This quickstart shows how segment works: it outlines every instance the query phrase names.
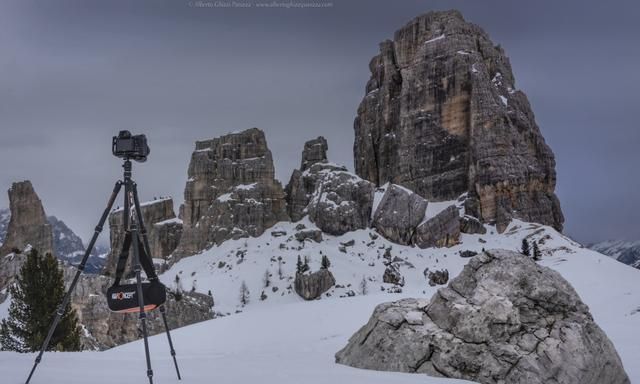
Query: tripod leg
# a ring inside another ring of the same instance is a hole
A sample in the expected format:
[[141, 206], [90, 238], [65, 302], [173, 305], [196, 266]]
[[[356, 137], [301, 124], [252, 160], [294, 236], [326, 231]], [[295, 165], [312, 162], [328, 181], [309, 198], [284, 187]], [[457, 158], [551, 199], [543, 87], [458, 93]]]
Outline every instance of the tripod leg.
[[[132, 183], [132, 189], [137, 220], [139, 224], [140, 232], [142, 235], [143, 245], [146, 255], [151, 259], [151, 253], [146, 229], [144, 223], [137, 190], [137, 183]], [[166, 309], [164, 305], [160, 306], [160, 310], [169, 344], [171, 356], [172, 356], [178, 379], [181, 380], [181, 376], [176, 357], [176, 353], [172, 341], [166, 317]], [[152, 261], [151, 263], [150, 272], [153, 272], [153, 276], [146, 276], [150, 279], [157, 279]]]
[[106, 207], [101, 217], [90, 242], [80, 263], [77, 268], [76, 273], [69, 288], [64, 297], [62, 302], [58, 308], [54, 319], [51, 324], [47, 335], [41, 347], [38, 355], [27, 379], [25, 384], [29, 383], [38, 365], [42, 359], [43, 353], [48, 347], [54, 332], [66, 308], [69, 303], [70, 297], [76, 286], [80, 276], [84, 269], [87, 261], [91, 253], [99, 235], [102, 231], [105, 222], [120, 190], [122, 186], [122, 182], [118, 181], [115, 185]]
[[141, 323], [143, 334], [147, 368], [147, 374], [150, 384], [153, 384], [153, 371], [151, 367], [148, 339], [147, 324], [146, 325], [147, 316], [145, 309], [142, 286], [141, 269], [139, 250], [139, 236], [136, 222], [132, 220], [131, 227], [131, 231], [133, 243], [134, 263], [134, 269], [136, 276], [138, 301], [139, 305], [139, 318]]
[[181, 381], [181, 376], [176, 357], [176, 353], [174, 348], [173, 345], [171, 336], [166, 317], [166, 310], [164, 305], [162, 305], [161, 307], [160, 305], [160, 310], [165, 329], [170, 349], [171, 356], [172, 356], [177, 375], [179, 381], [180, 379]]

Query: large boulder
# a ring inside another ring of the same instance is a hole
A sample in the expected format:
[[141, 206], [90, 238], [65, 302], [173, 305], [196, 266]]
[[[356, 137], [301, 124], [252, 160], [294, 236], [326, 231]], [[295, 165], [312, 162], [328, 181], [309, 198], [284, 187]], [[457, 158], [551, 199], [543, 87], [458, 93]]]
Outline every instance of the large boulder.
[[8, 192], [10, 205], [10, 218], [6, 230], [6, 235], [0, 249], [0, 257], [12, 253], [14, 249], [22, 251], [29, 245], [43, 253], [49, 252], [53, 253], [54, 249], [52, 230], [51, 225], [47, 219], [43, 206], [30, 181], [14, 182]]
[[627, 384], [629, 380], [612, 343], [594, 321], [586, 305], [582, 302], [573, 288], [560, 274], [512, 251], [494, 250], [471, 259], [459, 276], [452, 280], [448, 286], [439, 290], [430, 301], [423, 299], [408, 299], [379, 305], [366, 325], [351, 337], [346, 347], [335, 355], [338, 363], [366, 369], [422, 373], [434, 376], [464, 379], [482, 383], [542, 384], [547, 383], [572, 384]]
[[374, 186], [371, 182], [364, 180], [349, 172], [340, 170], [324, 172], [321, 178], [318, 182], [311, 200], [307, 208], [311, 221], [324, 232], [334, 235], [339, 235], [360, 229], [364, 229], [369, 226], [374, 195]]
[[189, 164], [188, 179], [185, 189], [185, 201], [181, 209], [180, 215], [184, 223], [184, 231], [178, 247], [174, 253], [175, 259], [200, 252], [228, 239], [259, 235], [279, 221], [288, 220], [283, 188], [276, 179], [271, 151], [268, 148], [264, 132], [256, 128], [229, 134], [214, 139], [196, 142], [196, 147]]
[[401, 186], [390, 184], [386, 188], [382, 197], [374, 212], [371, 227], [375, 228], [379, 233], [387, 239], [396, 243], [407, 245], [411, 244], [412, 237], [417, 226], [424, 218], [428, 203], [425, 199]]
[[[161, 198], [154, 200], [141, 203], [141, 209], [150, 244], [151, 257], [155, 259], [161, 259], [167, 261], [171, 261], [170, 256], [177, 246], [182, 233], [182, 222], [175, 216], [172, 198]], [[123, 244], [125, 234], [123, 218], [124, 219], [122, 207], [112, 211], [109, 217], [110, 239], [111, 249], [107, 257], [103, 272], [104, 274], [114, 275], [119, 255]], [[133, 259], [133, 255], [131, 252], [125, 270], [125, 274], [131, 271], [131, 266]]]
[[512, 217], [550, 225], [561, 231], [564, 219], [555, 192], [556, 177], [554, 156], [541, 134], [525, 94], [516, 88], [509, 60], [502, 48], [492, 43], [489, 37], [480, 27], [465, 21], [458, 11], [428, 12], [414, 19], [395, 33], [394, 38], [380, 44], [380, 53], [370, 61], [371, 76], [366, 86], [366, 95], [359, 106], [354, 124], [355, 133], [354, 156], [356, 174], [380, 186], [388, 182], [403, 185], [430, 201], [442, 201], [454, 199], [465, 193], [479, 201], [479, 218], [488, 223], [496, 223], [500, 231], [504, 230]]
[[334, 277], [328, 269], [320, 269], [319, 271], [308, 274], [297, 273], [294, 282], [294, 288], [296, 293], [305, 300], [313, 300], [318, 298], [325, 292], [335, 285], [336, 282]]
[[460, 225], [459, 210], [455, 205], [451, 205], [433, 217], [429, 218], [421, 223], [416, 229], [413, 240], [414, 244], [421, 248], [436, 247], [449, 247], [458, 243], [460, 235]]

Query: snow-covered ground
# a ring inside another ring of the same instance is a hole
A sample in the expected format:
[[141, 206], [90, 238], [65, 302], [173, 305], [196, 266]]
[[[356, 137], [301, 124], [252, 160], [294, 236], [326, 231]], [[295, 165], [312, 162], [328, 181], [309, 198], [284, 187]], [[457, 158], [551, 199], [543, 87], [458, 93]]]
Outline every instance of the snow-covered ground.
[[[487, 235], [463, 235], [461, 244], [451, 248], [422, 250], [390, 243], [367, 229], [336, 237], [325, 235], [322, 243], [299, 242], [293, 237], [296, 224], [281, 223], [258, 238], [229, 241], [202, 254], [181, 260], [161, 277], [171, 287], [177, 274], [184, 289], [194, 288], [202, 292], [213, 291], [216, 312], [230, 315], [174, 331], [174, 341], [177, 348], [185, 383], [345, 383], [454, 383], [459, 381], [432, 378], [420, 375], [366, 371], [334, 364], [334, 355], [355, 331], [367, 321], [376, 304], [405, 297], [431, 297], [437, 288], [427, 284], [422, 271], [446, 268], [454, 278], [469, 259], [459, 257], [459, 251], [499, 248], [518, 250], [523, 237], [542, 241], [543, 264], [557, 270], [570, 281], [590, 309], [596, 321], [613, 341], [633, 382], [640, 382], [640, 367], [636, 361], [640, 353], [640, 334], [636, 331], [640, 320], [640, 271], [624, 265], [608, 257], [582, 247], [549, 227], [515, 221], [499, 236], [491, 226]], [[141, 341], [103, 352], [47, 353], [33, 383], [139, 383], [145, 380], [144, 356]], [[310, 258], [312, 270], [318, 270], [322, 255], [329, 256], [338, 285], [320, 300], [306, 303], [291, 290], [297, 256]], [[34, 356], [0, 352], [0, 367], [2, 382], [21, 383], [30, 368]], [[152, 355], [157, 383], [176, 382], [164, 334], [151, 338]], [[382, 283], [384, 253], [390, 247], [390, 255], [407, 261], [400, 268], [406, 282], [402, 293], [387, 293], [392, 286]], [[243, 308], [238, 299], [241, 282], [246, 281], [251, 293], [251, 302]], [[263, 279], [266, 269], [272, 274], [270, 286], [265, 288]], [[369, 293], [362, 296], [359, 285], [365, 277]], [[278, 255], [283, 259], [283, 279], [278, 276]], [[355, 243], [343, 253], [338, 248], [351, 240]], [[287, 234], [275, 238], [270, 232], [283, 231]], [[262, 290], [268, 297], [260, 301]], [[351, 290], [357, 296], [346, 297]], [[314, 225], [305, 221], [308, 229]]]

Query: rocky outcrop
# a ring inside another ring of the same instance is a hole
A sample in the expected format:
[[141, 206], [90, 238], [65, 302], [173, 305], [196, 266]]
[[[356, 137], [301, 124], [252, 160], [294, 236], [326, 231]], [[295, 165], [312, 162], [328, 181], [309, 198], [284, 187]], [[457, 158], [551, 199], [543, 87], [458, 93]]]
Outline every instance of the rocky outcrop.
[[486, 229], [480, 220], [474, 217], [467, 215], [460, 218], [460, 232], [468, 234], [486, 234]]
[[42, 253], [53, 252], [54, 248], [51, 226], [48, 221], [42, 204], [33, 187], [30, 181], [14, 182], [8, 192], [10, 204], [10, 218], [5, 238], [0, 250], [0, 257], [9, 254], [15, 249], [23, 251], [29, 244]]
[[339, 170], [335, 171], [322, 172], [322, 176], [316, 185], [315, 191], [307, 208], [311, 221], [324, 232], [334, 235], [341, 235], [348, 232], [367, 228], [370, 222], [374, 193], [374, 185], [368, 181], [364, 180], [348, 172]]
[[301, 164], [300, 171], [304, 172], [307, 169], [314, 164], [319, 163], [326, 163], [328, 162], [327, 158], [328, 144], [325, 138], [321, 136], [316, 138], [305, 142], [302, 154], [302, 159]]
[[192, 155], [188, 173], [188, 179], [185, 189], [185, 201], [180, 212], [184, 225], [184, 231], [178, 247], [174, 253], [177, 258], [197, 253], [225, 240], [250, 236], [258, 236], [279, 221], [288, 220], [283, 190], [281, 185], [274, 177], [274, 169], [272, 157], [263, 132], [256, 127], [239, 133], [233, 133], [214, 139], [196, 142], [196, 148]]
[[317, 243], [321, 242], [323, 238], [322, 233], [322, 231], [315, 229], [305, 229], [295, 233], [294, 236], [298, 241], [303, 242], [308, 239]]
[[399, 267], [395, 264], [392, 263], [387, 266], [383, 274], [383, 282], [386, 283], [402, 286], [404, 286], [405, 282], [404, 278], [401, 273]]
[[4, 301], [5, 297], [3, 297], [2, 291], [15, 281], [16, 276], [17, 277], [22, 266], [26, 260], [26, 256], [22, 254], [11, 253], [4, 256], [0, 256], [0, 304]]
[[334, 286], [336, 282], [334, 277], [328, 269], [320, 269], [319, 271], [309, 274], [297, 273], [294, 282], [294, 288], [296, 293], [305, 300], [314, 300], [320, 297], [324, 293]]
[[435, 216], [421, 223], [416, 229], [413, 241], [415, 245], [421, 248], [436, 247], [449, 247], [458, 243], [460, 235], [460, 229], [459, 210], [454, 204], [439, 213]]
[[[170, 262], [169, 257], [176, 248], [182, 233], [182, 224], [181, 220], [177, 219], [173, 207], [173, 200], [170, 198], [162, 198], [152, 201], [141, 203], [141, 208], [142, 214], [149, 240], [151, 255], [153, 259], [162, 259], [166, 262]], [[123, 215], [123, 209], [121, 208], [113, 211], [109, 216], [110, 237], [111, 251], [107, 257], [104, 269], [104, 273], [108, 275], [114, 275], [118, 259], [123, 243], [125, 234], [124, 230]], [[133, 254], [131, 253], [125, 270], [125, 274], [131, 270], [131, 264], [133, 260]]]
[[307, 141], [304, 146], [300, 168], [293, 171], [289, 182], [285, 188], [288, 214], [293, 222], [299, 221], [306, 214], [305, 210], [311, 199], [322, 171], [341, 169], [346, 172], [346, 168], [328, 164], [326, 153], [328, 149], [328, 145], [326, 139], [321, 136], [315, 139]]
[[354, 156], [356, 174], [379, 185], [391, 182], [405, 186], [430, 201], [452, 200], [465, 193], [479, 202], [477, 217], [487, 223], [495, 223], [500, 231], [504, 230], [512, 217], [550, 225], [560, 230], [564, 221], [559, 202], [554, 192], [556, 180], [554, 155], [542, 137], [525, 94], [516, 88], [509, 60], [500, 46], [495, 46], [481, 28], [465, 21], [458, 11], [428, 12], [418, 17], [396, 32], [393, 40], [384, 41], [380, 46], [380, 53], [370, 62], [371, 77], [366, 86], [366, 95], [359, 106], [354, 125], [355, 133]]
[[448, 287], [440, 289], [430, 300], [409, 299], [379, 305], [366, 325], [350, 338], [348, 345], [335, 355], [338, 363], [360, 368], [390, 371], [413, 372], [486, 383], [540, 384], [544, 383], [625, 384], [630, 382], [613, 345], [601, 329], [595, 324], [587, 306], [582, 302], [573, 288], [560, 274], [512, 251], [496, 250], [472, 258], [459, 276], [452, 280]]
[[[126, 314], [114, 313], [109, 310], [105, 298], [106, 290], [114, 282], [109, 277], [98, 275], [82, 275], [72, 296], [72, 306], [77, 312], [80, 323], [86, 328], [87, 332], [82, 339], [83, 347], [87, 349], [106, 349], [139, 339], [138, 314]], [[184, 292], [180, 301], [176, 301], [173, 295], [167, 295], [166, 309], [169, 327], [172, 329], [211, 319], [215, 316], [212, 310], [213, 300], [210, 296], [193, 292]], [[158, 310], [149, 313], [148, 327], [150, 335], [164, 332], [164, 326]], [[72, 267], [65, 267], [65, 281], [69, 284], [76, 270]]]
[[428, 271], [427, 276], [428, 282], [430, 286], [443, 285], [448, 283], [449, 279], [449, 273], [447, 269], [442, 270]]
[[390, 183], [387, 187], [373, 215], [371, 226], [387, 239], [400, 244], [407, 245], [411, 244], [412, 237], [417, 226], [424, 218], [428, 202], [423, 198], [407, 189]]

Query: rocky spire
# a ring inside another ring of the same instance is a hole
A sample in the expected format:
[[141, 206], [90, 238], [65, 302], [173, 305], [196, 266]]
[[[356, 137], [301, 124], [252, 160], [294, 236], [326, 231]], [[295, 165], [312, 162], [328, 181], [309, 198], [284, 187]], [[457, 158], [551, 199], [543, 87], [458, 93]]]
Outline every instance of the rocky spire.
[[49, 252], [53, 252], [53, 239], [51, 226], [47, 219], [43, 206], [30, 181], [14, 182], [8, 192], [10, 204], [10, 218], [5, 239], [0, 249], [0, 257], [11, 253], [14, 249], [23, 250], [29, 245], [42, 253]]
[[516, 88], [509, 60], [500, 46], [495, 46], [481, 28], [465, 21], [458, 11], [428, 12], [418, 17], [396, 32], [393, 40], [384, 41], [380, 46], [380, 53], [372, 59], [370, 65], [371, 77], [366, 86], [366, 95], [360, 104], [354, 124], [355, 132], [354, 156], [356, 174], [379, 185], [390, 182], [405, 186], [431, 201], [451, 200], [467, 192], [469, 200], [467, 213], [474, 215], [486, 222], [495, 223], [502, 231], [513, 217], [551, 225], [560, 230], [564, 221], [559, 202], [554, 192], [556, 180], [554, 155], [542, 137], [525, 94]]
[[[316, 138], [305, 142], [302, 153], [302, 157], [300, 169], [295, 169], [292, 174], [290, 180], [285, 189], [288, 213], [292, 221], [299, 221], [306, 214], [305, 209], [309, 203], [316, 187], [316, 184], [320, 177], [319, 172], [320, 170], [337, 168], [328, 164], [327, 156], [328, 144], [324, 137], [320, 136]], [[341, 171], [347, 168], [340, 167]], [[312, 169], [315, 164], [320, 164], [317, 166]]]
[[304, 147], [302, 154], [302, 158], [300, 170], [304, 171], [312, 165], [316, 163], [327, 163], [327, 154], [328, 146], [327, 142], [325, 138], [321, 136], [316, 138], [305, 142]]
[[187, 183], [185, 189], [185, 201], [181, 209], [181, 217], [184, 222], [184, 232], [179, 246], [175, 253], [176, 257], [195, 254], [227, 239], [261, 235], [265, 230], [279, 221], [288, 220], [283, 188], [276, 179], [271, 151], [268, 148], [264, 132], [256, 128], [237, 133], [233, 133], [209, 140], [198, 141], [189, 166]]

